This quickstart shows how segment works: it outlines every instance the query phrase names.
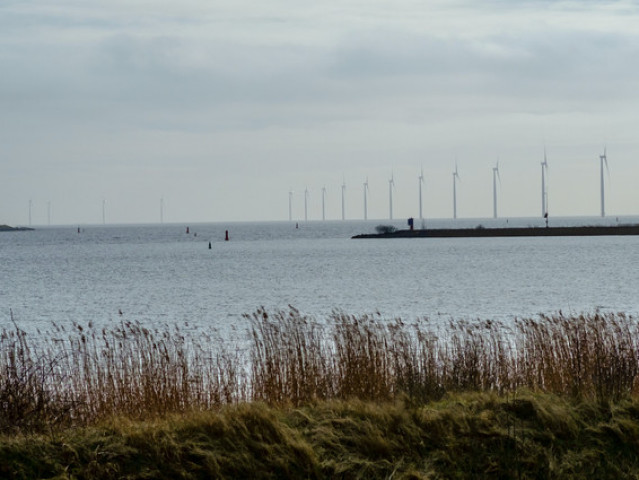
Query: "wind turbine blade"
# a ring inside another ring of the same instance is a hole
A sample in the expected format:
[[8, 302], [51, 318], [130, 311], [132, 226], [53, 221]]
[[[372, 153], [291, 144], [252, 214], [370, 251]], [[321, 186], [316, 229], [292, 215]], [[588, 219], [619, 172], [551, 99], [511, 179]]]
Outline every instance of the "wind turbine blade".
[[544, 165], [546, 169], [548, 168], [547, 157], [546, 147], [544, 147]]

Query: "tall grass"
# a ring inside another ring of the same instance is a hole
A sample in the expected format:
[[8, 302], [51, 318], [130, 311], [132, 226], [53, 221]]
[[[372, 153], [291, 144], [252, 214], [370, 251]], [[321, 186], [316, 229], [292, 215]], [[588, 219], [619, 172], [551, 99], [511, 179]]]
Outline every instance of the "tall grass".
[[510, 322], [451, 320], [444, 324], [423, 319], [412, 322], [366, 315], [355, 316], [337, 312], [320, 321], [292, 309], [270, 313], [262, 309], [248, 316], [247, 348], [240, 351], [211, 333], [184, 333], [177, 327], [166, 326], [150, 329], [138, 323], [124, 320], [109, 330], [75, 324], [69, 329], [54, 325], [50, 333], [30, 338], [11, 317], [14, 326], [0, 331], [0, 431], [40, 430], [61, 425], [88, 424], [117, 414], [142, 419], [169, 413], [213, 409], [220, 406], [255, 401], [281, 405], [302, 405], [322, 400], [355, 398], [363, 400], [386, 401], [402, 397], [423, 401], [436, 400], [450, 392], [494, 392], [502, 395], [522, 389], [606, 402], [636, 395], [639, 366], [639, 322], [625, 314], [556, 315]]

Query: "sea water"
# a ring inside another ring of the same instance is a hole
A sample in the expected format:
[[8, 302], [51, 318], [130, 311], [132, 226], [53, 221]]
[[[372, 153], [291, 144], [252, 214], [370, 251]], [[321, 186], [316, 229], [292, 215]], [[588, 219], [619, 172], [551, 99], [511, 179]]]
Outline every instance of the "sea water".
[[[247, 327], [245, 316], [262, 307], [271, 312], [292, 306], [313, 317], [323, 318], [335, 311], [351, 314], [375, 314], [383, 318], [478, 319], [509, 319], [558, 313], [587, 313], [599, 310], [639, 314], [639, 237], [606, 236], [602, 237], [446, 238], [352, 240], [351, 235], [373, 232], [377, 224], [391, 224], [405, 229], [405, 221], [335, 221], [149, 225], [40, 227], [30, 232], [0, 233], [0, 327], [11, 327], [11, 316], [25, 331], [47, 330], [52, 324], [91, 323], [100, 329], [125, 319], [151, 326], [181, 324], [228, 332]], [[428, 220], [425, 227], [523, 226], [544, 224], [542, 219]], [[553, 218], [554, 225], [576, 225], [636, 223], [638, 218]], [[227, 229], [231, 240], [224, 241]]]

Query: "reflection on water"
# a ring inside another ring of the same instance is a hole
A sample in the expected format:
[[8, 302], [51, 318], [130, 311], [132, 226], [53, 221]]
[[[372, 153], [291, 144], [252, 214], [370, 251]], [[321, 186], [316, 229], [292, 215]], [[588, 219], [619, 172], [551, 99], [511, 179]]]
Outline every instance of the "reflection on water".
[[[337, 222], [281, 223], [195, 224], [186, 235], [186, 225], [121, 226], [85, 226], [78, 235], [76, 227], [41, 228], [34, 232], [0, 233], [0, 260], [3, 272], [0, 287], [1, 322], [8, 326], [10, 308], [26, 330], [47, 327], [51, 321], [108, 324], [120, 321], [119, 309], [125, 318], [149, 324], [181, 322], [227, 330], [244, 326], [242, 315], [263, 306], [272, 310], [294, 305], [303, 312], [321, 316], [337, 309], [356, 314], [378, 312], [387, 317], [430, 317], [511, 318], [559, 311], [581, 312], [599, 309], [639, 313], [638, 237], [494, 238], [350, 240], [354, 234], [374, 231], [375, 225], [389, 221], [351, 221]], [[505, 226], [506, 220], [429, 221], [427, 227]], [[555, 219], [556, 225], [597, 224], [602, 219]], [[508, 219], [508, 226], [543, 225], [543, 219]], [[224, 242], [224, 232], [229, 229], [230, 241]], [[397, 228], [405, 228], [405, 221], [396, 221]], [[619, 222], [632, 222], [638, 220], [625, 218]], [[614, 224], [615, 218], [602, 220]]]

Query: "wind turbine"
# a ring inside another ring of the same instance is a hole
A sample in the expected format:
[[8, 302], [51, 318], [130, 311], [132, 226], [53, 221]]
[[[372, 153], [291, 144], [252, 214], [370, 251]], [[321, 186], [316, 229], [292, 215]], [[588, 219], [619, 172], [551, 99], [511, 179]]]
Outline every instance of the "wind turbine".
[[423, 220], [423, 216], [422, 197], [422, 185], [424, 184], [424, 180], [423, 167], [422, 167], [420, 175], [418, 178], [419, 180], [419, 216], [420, 220]]
[[346, 188], [345, 179], [343, 179], [343, 183], [341, 187], [342, 201], [342, 220], [345, 220], [345, 190]]
[[393, 217], [393, 198], [394, 178], [393, 174], [392, 172], [391, 179], [389, 179], [389, 211], [390, 215], [389, 217], [392, 221]]
[[28, 217], [29, 222], [29, 226], [33, 225], [32, 224], [32, 205], [33, 203], [31, 198], [29, 201], [29, 219]]
[[105, 223], [105, 217], [106, 201], [107, 200], [103, 199], [102, 204], [102, 218], [103, 226]]
[[291, 190], [290, 189], [288, 193], [289, 199], [289, 221], [292, 221], [292, 203], [293, 191]]
[[461, 181], [458, 172], [457, 164], [455, 164], [455, 170], [453, 173], [453, 218], [456, 219], [457, 217], [457, 205], [456, 188], [456, 184], [457, 180]]
[[47, 216], [48, 224], [50, 227], [51, 223], [51, 203], [49, 200], [47, 203]]
[[324, 185], [322, 188], [322, 220], [325, 221], [325, 204], [326, 188]]
[[307, 210], [308, 205], [308, 201], [309, 191], [307, 187], [305, 188], [304, 197], [304, 206], [305, 218], [305, 222], [308, 221], [308, 208]]
[[605, 202], [604, 179], [604, 162], [609, 175], [607, 158], [606, 153], [606, 147], [604, 147], [604, 151], [603, 155], [600, 155], [600, 170], [601, 192], [601, 216], [605, 218]]
[[542, 217], [546, 217], [548, 212], [547, 201], [546, 177], [546, 173], [548, 168], [546, 150], [544, 147], [544, 160], [541, 164], [541, 171], [542, 175], [541, 179], [542, 197]]
[[164, 200], [162, 196], [160, 199], [160, 223], [163, 224], [164, 206]]
[[499, 163], [497, 162], [496, 166], [492, 168], [493, 172], [493, 205], [493, 218], [497, 219], [497, 179], [498, 181], [498, 178], [500, 183], [499, 167]]
[[368, 183], [368, 178], [367, 176], [366, 180], [363, 185], [364, 191], [364, 220], [367, 220], [367, 201]]

